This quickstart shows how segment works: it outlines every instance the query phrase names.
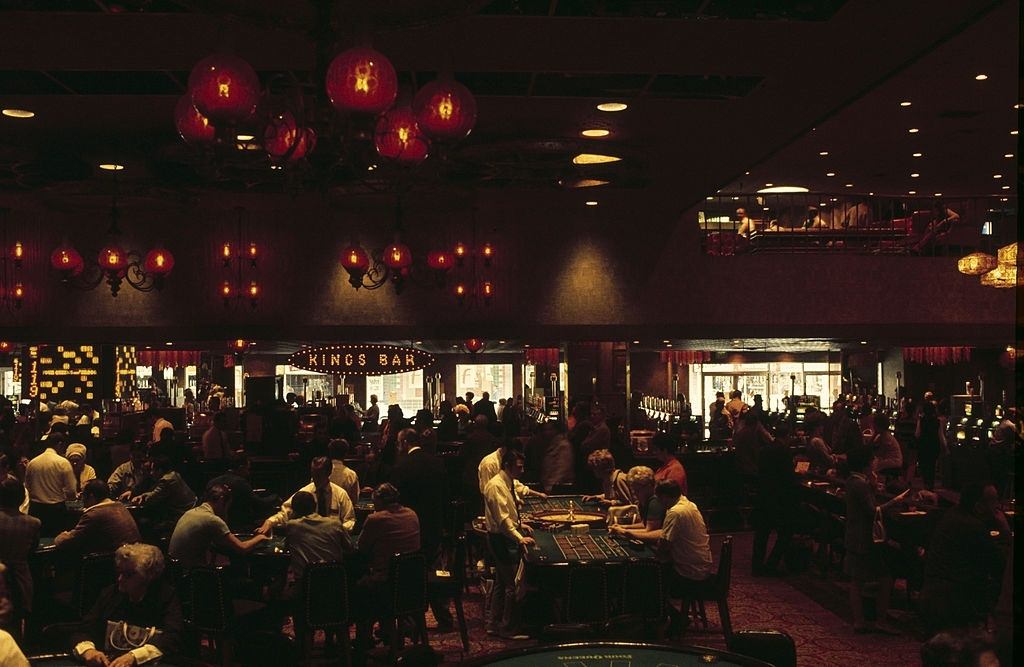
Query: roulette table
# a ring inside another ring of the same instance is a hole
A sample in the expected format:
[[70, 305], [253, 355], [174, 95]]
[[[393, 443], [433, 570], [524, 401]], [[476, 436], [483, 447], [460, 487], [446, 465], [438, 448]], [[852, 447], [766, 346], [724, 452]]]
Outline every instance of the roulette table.
[[523, 498], [523, 512], [530, 513], [545, 511], [567, 511], [570, 507], [570, 502], [576, 510], [581, 510], [595, 512], [600, 512], [601, 508], [600, 504], [596, 502], [583, 502], [581, 495], [565, 495], [563, 496], [549, 496], [543, 499], [535, 496], [527, 496]]
[[486, 656], [464, 663], [471, 666], [493, 665], [499, 667], [695, 667], [707, 665], [717, 665], [721, 667], [771, 667], [767, 663], [748, 657], [700, 647], [678, 645], [674, 646], [612, 642], [596, 642], [537, 646]]
[[596, 502], [583, 502], [581, 495], [569, 495], [565, 496], [552, 496], [543, 499], [530, 496], [524, 497], [522, 511], [525, 519], [554, 524], [586, 524], [593, 528], [604, 527], [607, 521], [604, 509]]
[[584, 534], [576, 535], [566, 532], [551, 532], [538, 530], [533, 533], [536, 544], [531, 547], [526, 556], [528, 562], [540, 564], [553, 564], [577, 562], [596, 562], [623, 561], [639, 559], [654, 559], [654, 553], [642, 543], [638, 544], [626, 538], [610, 535], [606, 530], [597, 530]]

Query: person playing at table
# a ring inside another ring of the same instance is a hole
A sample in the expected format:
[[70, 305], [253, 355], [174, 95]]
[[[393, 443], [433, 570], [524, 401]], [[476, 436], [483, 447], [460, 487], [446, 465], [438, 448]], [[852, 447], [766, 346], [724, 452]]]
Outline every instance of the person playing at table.
[[5, 628], [12, 627], [14, 606], [8, 595], [6, 566], [0, 563], [0, 665], [7, 667], [29, 667], [29, 662], [12, 636]]
[[[313, 458], [310, 465], [311, 482], [298, 490], [312, 494], [317, 502], [317, 513], [322, 516], [337, 516], [345, 530], [351, 532], [355, 525], [355, 514], [353, 504], [347, 492], [341, 487], [330, 481], [331, 463], [327, 456]], [[283, 503], [280, 511], [265, 520], [256, 532], [260, 534], [267, 534], [276, 526], [284, 525], [292, 517], [292, 497]]]
[[946, 511], [935, 529], [928, 547], [919, 607], [929, 633], [951, 628], [962, 628], [984, 621], [996, 601], [1003, 568], [1003, 556], [999, 550], [997, 538], [1005, 531], [1008, 538], [1009, 526], [1004, 515], [998, 510], [999, 500], [995, 486], [990, 483], [974, 483], [966, 486], [961, 492], [959, 505]]
[[82, 554], [112, 552], [122, 545], [141, 541], [139, 530], [134, 518], [124, 504], [110, 499], [109, 488], [106, 483], [98, 479], [94, 479], [85, 484], [81, 497], [84, 509], [75, 527], [56, 536], [54, 543], [59, 550]]
[[631, 524], [611, 525], [610, 530], [611, 534], [622, 535], [652, 543], [657, 542], [662, 536], [662, 530], [665, 514], [665, 509], [655, 492], [656, 483], [653, 470], [646, 466], [635, 466], [628, 471], [626, 476], [633, 493], [637, 500], [638, 514], [638, 521]]
[[[18, 468], [17, 458], [10, 454], [0, 453], [0, 481], [7, 479], [13, 479], [23, 484], [23, 483], [16, 473]], [[29, 514], [29, 496], [26, 488], [23, 504], [19, 507], [19, 511], [23, 514]]]
[[342, 438], [335, 438], [328, 443], [328, 454], [332, 463], [332, 469], [330, 475], [330, 481], [346, 490], [353, 504], [358, 502], [360, 494], [359, 477], [355, 470], [347, 466], [344, 460], [349, 452], [350, 446], [349, 441]]
[[582, 496], [584, 501], [597, 501], [603, 505], [610, 506], [635, 504], [636, 500], [627, 479], [626, 473], [616, 467], [615, 459], [608, 449], [600, 449], [591, 453], [588, 457], [588, 465], [601, 484], [603, 490], [602, 494]]
[[344, 530], [337, 516], [322, 516], [317, 513], [316, 499], [310, 492], [298, 491], [292, 498], [292, 517], [284, 524], [286, 550], [292, 555], [288, 568], [286, 599], [294, 596], [294, 587], [301, 579], [307, 566], [312, 563], [325, 562], [341, 562], [346, 554], [352, 552], [354, 547], [348, 532]]
[[[513, 450], [521, 453], [521, 443], [515, 439], [505, 439], [500, 446], [481, 460], [477, 468], [480, 493], [483, 494], [488, 482], [500, 473], [504, 456], [508, 451]], [[526, 496], [535, 496], [541, 498], [548, 497], [542, 492], [534, 491], [525, 485], [516, 478], [514, 482], [517, 495], [520, 499]]]
[[667, 433], [659, 432], [651, 439], [650, 452], [653, 457], [658, 460], [660, 465], [655, 471], [655, 481], [672, 480], [677, 483], [684, 497], [688, 490], [686, 471], [676, 456], [678, 444], [676, 438]]
[[501, 471], [488, 482], [484, 490], [485, 521], [489, 546], [495, 560], [495, 580], [489, 596], [488, 615], [485, 621], [485, 629], [488, 635], [497, 634], [507, 638], [525, 638], [518, 634], [520, 609], [515, 590], [515, 576], [521, 553], [534, 544], [530, 527], [521, 524], [515, 482], [522, 475], [524, 468], [524, 456], [518, 451], [510, 447], [502, 454]]
[[[181, 605], [175, 590], [162, 576], [165, 565], [163, 556], [158, 548], [149, 544], [137, 543], [121, 546], [115, 553], [116, 583], [103, 590], [76, 630], [70, 634], [71, 653], [90, 667], [130, 667], [151, 662], [165, 656], [172, 657], [180, 648], [184, 628]], [[122, 624], [144, 630], [152, 628], [158, 631], [140, 646], [134, 648], [128, 641], [129, 630]]]
[[[854, 632], [865, 633], [874, 631], [886, 634], [899, 634], [899, 630], [888, 623], [887, 615], [892, 585], [892, 578], [884, 556], [884, 545], [874, 542], [873, 523], [877, 512], [902, 499], [906, 492], [881, 505], [876, 504], [874, 486], [868, 478], [874, 457], [873, 449], [867, 445], [859, 445], [847, 451], [847, 463], [850, 473], [846, 483], [846, 528], [844, 544], [846, 551], [844, 569], [851, 578], [850, 595]], [[877, 585], [875, 604], [877, 621], [872, 625], [868, 624], [864, 616], [863, 593], [872, 583]]]
[[144, 523], [158, 536], [168, 534], [184, 513], [196, 505], [196, 495], [177, 471], [173, 469], [169, 458], [162, 456], [152, 458], [151, 464], [152, 476], [157, 481], [152, 490], [133, 497], [130, 502], [136, 505], [141, 505], [145, 508]]
[[143, 467], [145, 459], [145, 445], [140, 442], [135, 442], [130, 445], [129, 459], [115, 468], [109, 477], [107, 483], [110, 490], [110, 497], [121, 500], [129, 500], [132, 496], [134, 487], [143, 477]]
[[875, 460], [873, 466], [874, 471], [882, 475], [898, 476], [902, 474], [903, 460], [903, 454], [900, 444], [889, 430], [889, 418], [888, 414], [880, 410], [873, 415], [873, 428], [870, 442], [875, 451]]
[[41, 521], [36, 517], [24, 514], [19, 509], [24, 500], [25, 488], [17, 479], [8, 478], [0, 482], [0, 561], [8, 566], [7, 579], [11, 584], [12, 599], [16, 610], [27, 615], [32, 610], [33, 594], [33, 580], [27, 558], [38, 546], [41, 530]]
[[204, 433], [202, 437], [202, 443], [203, 459], [208, 460], [221, 460], [230, 458], [232, 451], [227, 430], [227, 412], [219, 412], [214, 414], [210, 427]]
[[564, 431], [564, 426], [561, 420], [551, 419], [542, 424], [540, 436], [540, 445], [542, 449], [540, 453], [539, 475], [542, 488], [549, 493], [557, 485], [570, 485], [574, 483], [575, 478], [574, 455], [572, 447]]
[[85, 445], [78, 443], [73, 443], [68, 446], [65, 453], [65, 456], [71, 464], [76, 481], [76, 492], [79, 497], [85, 485], [91, 480], [96, 478], [96, 473], [94, 468], [86, 463], [87, 453], [87, 449]]
[[216, 549], [230, 554], [245, 555], [249, 553], [259, 544], [269, 538], [263, 534], [258, 534], [247, 540], [241, 541], [232, 533], [225, 521], [232, 501], [232, 489], [222, 484], [212, 484], [207, 487], [202, 504], [184, 513], [177, 522], [171, 535], [168, 550], [168, 555], [179, 562], [182, 568], [187, 569], [211, 563], [213, 559], [211, 549]]
[[[675, 480], [663, 480], [658, 483], [655, 492], [661, 504], [667, 508], [662, 529], [662, 537], [658, 544], [658, 553], [666, 562], [666, 577], [667, 587], [673, 597], [681, 598], [683, 602], [681, 609], [686, 610], [691, 599], [706, 587], [707, 580], [712, 576], [711, 567], [713, 562], [709, 537], [703, 518], [697, 506], [684, 495]], [[683, 619], [674, 619], [673, 623], [678, 623]]]

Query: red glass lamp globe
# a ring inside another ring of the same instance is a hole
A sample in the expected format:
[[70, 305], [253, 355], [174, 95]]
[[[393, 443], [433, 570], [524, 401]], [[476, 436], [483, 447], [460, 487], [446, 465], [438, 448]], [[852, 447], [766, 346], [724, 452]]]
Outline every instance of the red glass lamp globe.
[[115, 273], [120, 273], [128, 266], [128, 258], [123, 248], [115, 244], [111, 244], [100, 250], [98, 257], [98, 261], [101, 268], [105, 271]]
[[447, 271], [451, 269], [455, 262], [453, 254], [447, 251], [431, 251], [427, 257], [428, 266], [432, 269], [439, 271]]
[[428, 158], [430, 147], [429, 140], [422, 132], [411, 109], [407, 107], [390, 110], [381, 116], [377, 123], [375, 135], [375, 143], [377, 151], [381, 156], [405, 164], [416, 164]]
[[84, 268], [84, 262], [82, 257], [73, 247], [67, 246], [61, 246], [52, 253], [50, 258], [51, 266], [57, 270], [67, 272], [71, 275], [77, 275], [81, 273]]
[[440, 140], [457, 140], [465, 137], [471, 132], [475, 124], [477, 115], [477, 104], [472, 94], [462, 83], [449, 79], [431, 81], [421, 89], [414, 98], [412, 106], [421, 130], [430, 137]]
[[312, 151], [316, 144], [316, 134], [313, 129], [298, 126], [293, 115], [286, 111], [272, 117], [264, 132], [264, 148], [272, 158], [286, 158], [290, 163], [302, 158]]
[[357, 245], [353, 244], [348, 246], [342, 251], [341, 262], [344, 268], [350, 272], [365, 273], [369, 268], [370, 261], [368, 255], [364, 249]]
[[161, 276], [169, 274], [174, 266], [175, 260], [172, 254], [168, 250], [158, 247], [149, 251], [144, 260], [143, 266], [145, 271], [150, 274]]
[[412, 261], [412, 255], [410, 249], [406, 245], [396, 241], [385, 248], [383, 258], [385, 265], [394, 270], [403, 269], [411, 265]]
[[247, 62], [236, 56], [229, 54], [220, 53], [209, 56], [195, 65], [189, 77], [188, 84], [192, 102], [199, 113], [207, 118], [216, 126], [220, 124], [233, 125], [245, 120], [254, 113], [260, 94], [260, 81], [255, 71]]
[[398, 87], [396, 71], [390, 61], [382, 54], [370, 48], [356, 47], [343, 52], [336, 56], [328, 67], [325, 84], [328, 95], [334, 107], [340, 111], [346, 111], [375, 114], [385, 111], [393, 104], [397, 96]]
[[195, 108], [189, 95], [186, 95], [179, 99], [175, 109], [175, 124], [179, 134], [185, 142], [191, 145], [199, 145], [211, 143], [215, 138], [215, 129], [208, 119]]
[[484, 343], [480, 340], [475, 338], [471, 338], [466, 340], [464, 344], [466, 349], [471, 353], [476, 353], [483, 349]]

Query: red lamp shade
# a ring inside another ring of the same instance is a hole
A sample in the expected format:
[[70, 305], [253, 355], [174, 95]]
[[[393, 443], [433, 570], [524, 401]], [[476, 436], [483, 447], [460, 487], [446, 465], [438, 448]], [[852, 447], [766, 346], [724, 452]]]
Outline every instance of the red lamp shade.
[[165, 249], [158, 247], [149, 251], [145, 258], [143, 266], [145, 271], [150, 274], [158, 276], [164, 276], [170, 273], [174, 266], [175, 261], [173, 255]]
[[412, 261], [412, 255], [409, 247], [397, 241], [385, 248], [383, 259], [385, 265], [394, 270], [402, 269], [411, 265]]
[[199, 145], [211, 143], [215, 140], [215, 129], [207, 117], [203, 116], [195, 107], [190, 95], [186, 95], [178, 100], [175, 110], [175, 122], [177, 130], [184, 141], [191, 145]]
[[84, 268], [84, 262], [80, 254], [73, 248], [69, 246], [63, 246], [58, 248], [51, 254], [50, 261], [54, 269], [64, 272], [74, 276], [80, 274]]
[[407, 106], [389, 111], [381, 116], [377, 123], [375, 135], [375, 143], [377, 151], [382, 157], [389, 158], [401, 163], [414, 164], [421, 162], [427, 158], [430, 148], [429, 141], [419, 128], [415, 116]]
[[325, 84], [327, 92], [332, 104], [340, 111], [350, 111], [375, 114], [385, 111], [393, 104], [397, 96], [398, 86], [396, 72], [390, 61], [382, 54], [370, 48], [356, 47], [343, 52], [335, 57], [328, 67]]
[[471, 353], [476, 353], [483, 349], [484, 345], [482, 341], [478, 339], [474, 338], [470, 338], [464, 342], [465, 348]]
[[469, 134], [474, 127], [477, 115], [477, 105], [472, 93], [462, 84], [450, 79], [433, 81], [425, 85], [415, 96], [413, 102], [413, 109], [422, 131], [429, 136], [439, 140], [455, 140], [463, 138]]
[[260, 82], [258, 76], [249, 64], [236, 56], [222, 53], [212, 55], [197, 63], [189, 76], [188, 84], [192, 102], [197, 110], [216, 126], [220, 124], [231, 125], [236, 124], [251, 116], [254, 111], [260, 95]]
[[451, 252], [443, 251], [433, 251], [428, 254], [427, 259], [428, 266], [432, 269], [439, 271], [447, 271], [451, 269], [454, 263], [454, 258]]
[[298, 127], [293, 115], [286, 111], [272, 117], [264, 133], [264, 147], [269, 155], [274, 158], [284, 158], [291, 162], [297, 161], [312, 151], [316, 143], [316, 133], [312, 128]]
[[370, 263], [368, 255], [364, 249], [357, 245], [353, 244], [348, 246], [342, 251], [341, 262], [344, 268], [351, 273], [356, 273], [361, 274], [366, 272], [369, 268]]
[[244, 339], [236, 339], [229, 342], [229, 345], [233, 351], [238, 352], [243, 352], [247, 350], [252, 344], [251, 342]]
[[128, 259], [124, 250], [115, 244], [111, 244], [100, 250], [98, 257], [98, 261], [101, 268], [105, 271], [116, 273], [123, 271], [128, 266]]

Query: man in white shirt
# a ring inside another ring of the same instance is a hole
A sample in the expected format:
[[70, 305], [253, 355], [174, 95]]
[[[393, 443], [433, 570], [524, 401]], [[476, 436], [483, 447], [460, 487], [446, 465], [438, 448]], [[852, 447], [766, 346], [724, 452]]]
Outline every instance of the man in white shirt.
[[47, 441], [45, 450], [28, 463], [25, 475], [25, 483], [30, 499], [29, 513], [42, 521], [41, 536], [52, 537], [65, 528], [64, 524], [66, 513], [65, 501], [75, 499], [77, 495], [75, 477], [71, 464], [62, 454], [65, 449], [65, 442], [62, 436], [53, 435]]
[[[483, 458], [478, 467], [478, 478], [481, 495], [487, 484], [491, 479], [499, 474], [502, 468], [502, 460], [506, 452], [512, 450], [519, 451], [520, 447], [518, 440], [506, 439], [501, 446]], [[514, 482], [516, 494], [520, 498], [531, 495], [543, 498], [548, 497], [544, 493], [532, 490], [515, 478]]]
[[488, 614], [484, 624], [488, 635], [497, 634], [506, 638], [526, 638], [517, 633], [519, 621], [519, 607], [515, 592], [515, 573], [520, 560], [520, 551], [525, 550], [534, 543], [530, 528], [520, 523], [517, 494], [514, 484], [524, 471], [524, 456], [514, 449], [507, 449], [502, 456], [500, 472], [488, 481], [484, 489], [485, 520], [490, 547], [495, 559], [496, 577], [489, 596]]
[[[344, 529], [351, 532], [355, 524], [354, 506], [348, 494], [344, 489], [329, 481], [332, 468], [331, 461], [326, 457], [316, 457], [311, 463], [311, 483], [298, 490], [312, 494], [317, 503], [317, 514], [324, 517], [335, 516], [339, 518]], [[256, 532], [260, 534], [268, 534], [274, 527], [283, 525], [293, 517], [290, 497], [282, 506], [279, 512], [266, 519]]]
[[687, 600], [712, 574], [712, 558], [709, 538], [703, 518], [697, 506], [682, 494], [676, 480], [663, 480], [656, 486], [656, 497], [667, 509], [662, 530], [662, 539], [659, 545], [659, 552], [669, 557], [668, 584], [672, 595]]
[[341, 437], [330, 441], [328, 445], [328, 452], [332, 462], [332, 469], [330, 475], [330, 481], [344, 489], [353, 503], [358, 502], [360, 494], [360, 486], [357, 472], [346, 465], [344, 459], [349, 451], [349, 442]]
[[158, 442], [161, 440], [160, 435], [163, 430], [167, 428], [174, 430], [173, 424], [162, 416], [156, 414], [155, 409], [153, 412], [155, 419], [152, 434], [152, 442]]

